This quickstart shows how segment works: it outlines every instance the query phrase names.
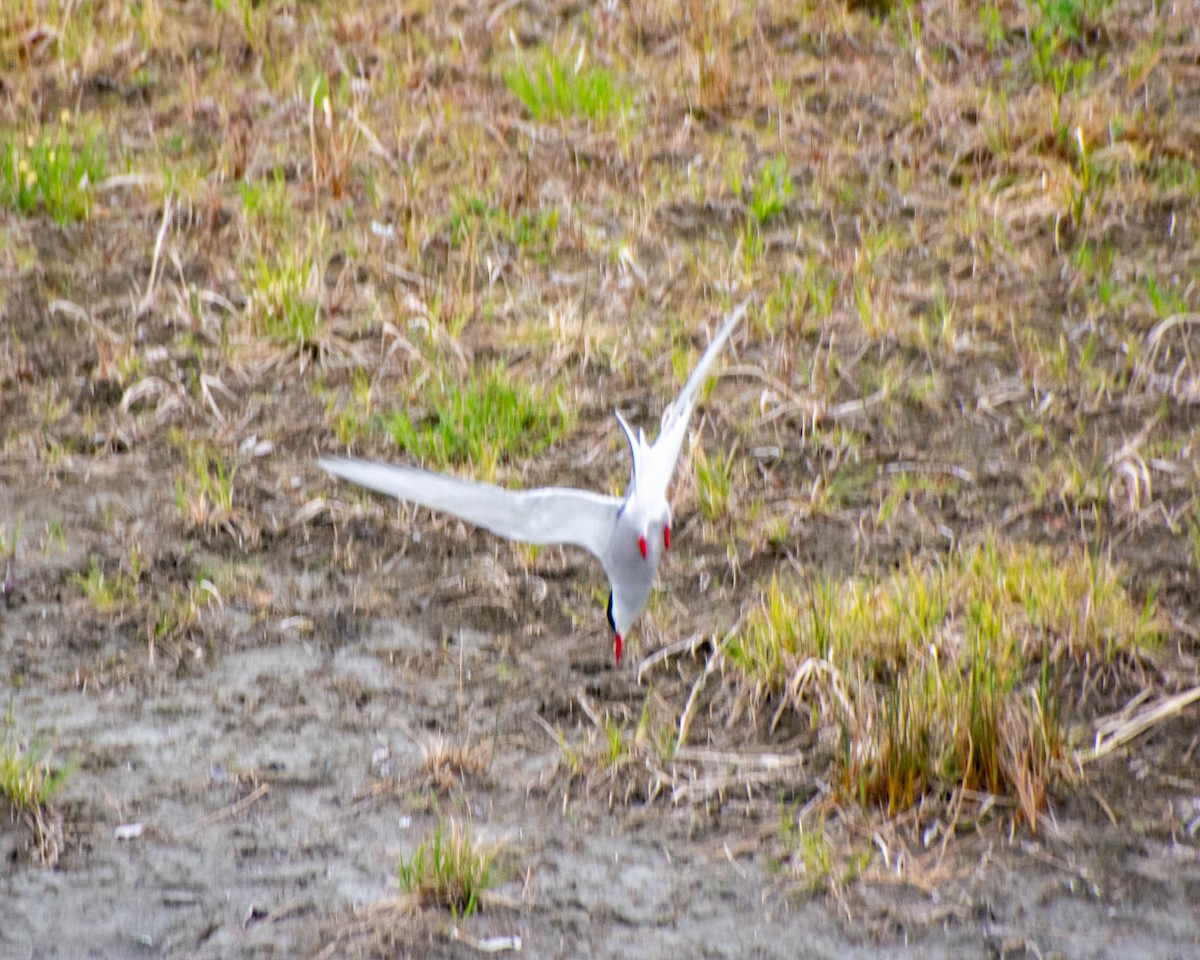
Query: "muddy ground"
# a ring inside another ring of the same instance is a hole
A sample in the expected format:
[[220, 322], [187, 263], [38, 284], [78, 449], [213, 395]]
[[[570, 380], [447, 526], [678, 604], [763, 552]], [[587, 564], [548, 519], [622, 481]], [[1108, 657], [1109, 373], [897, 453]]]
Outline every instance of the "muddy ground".
[[[272, 615], [258, 619], [241, 603], [206, 613], [205, 644], [167, 654], [149, 671], [132, 624], [100, 624], [65, 593], [62, 577], [84, 563], [82, 544], [47, 563], [22, 568], [4, 609], [5, 663], [18, 716], [49, 734], [55, 754], [78, 762], [61, 801], [61, 857], [52, 869], [36, 861], [21, 823], [4, 828], [3, 954], [14, 957], [405, 955], [474, 956], [476, 948], [446, 939], [453, 921], [437, 910], [423, 916], [400, 902], [395, 863], [433, 825], [435, 807], [470, 814], [481, 837], [503, 841], [511, 852], [486, 910], [457, 925], [470, 938], [519, 937], [524, 955], [574, 957], [1193, 957], [1200, 943], [1200, 794], [1194, 772], [1195, 723], [1182, 720], [1163, 726], [1095, 778], [1116, 821], [1090, 796], [1058, 806], [1043, 836], [1008, 835], [995, 824], [960, 838], [918, 886], [900, 881], [852, 884], [839, 896], [797, 891], [759, 850], [779, 822], [770, 800], [609, 805], [605, 784], [570, 788], [561, 778], [562, 750], [534, 721], [535, 714], [580, 725], [577, 692], [603, 703], [640, 702], [633, 666], [614, 670], [600, 632], [563, 630], [500, 650], [493, 634], [459, 625], [452, 602], [436, 614], [405, 618], [350, 610], [351, 577], [314, 569], [312, 547], [289, 537], [266, 554], [260, 568]], [[48, 496], [6, 471], [3, 510], [32, 530], [53, 519], [86, 529], [113, 503], [125, 523], [145, 523], [168, 493], [142, 458], [123, 457], [67, 479]], [[423, 750], [436, 735], [484, 742], [491, 755], [485, 773], [439, 791], [419, 770]], [[436, 563], [397, 562], [389, 577], [398, 593], [432, 579]], [[474, 536], [444, 561], [447, 568], [494, 549]], [[130, 470], [144, 481], [130, 493]]]
[[[63, 587], [64, 575], [84, 564], [84, 544], [17, 573], [3, 613], [5, 670], [18, 716], [48, 736], [55, 755], [78, 764], [59, 803], [61, 856], [52, 868], [39, 863], [23, 823], [4, 828], [3, 953], [10, 957], [476, 956], [477, 947], [448, 938], [453, 927], [477, 941], [519, 936], [523, 955], [543, 957], [1194, 957], [1200, 944], [1200, 793], [1194, 771], [1196, 723], [1184, 718], [1162, 726], [1092, 777], [1094, 792], [1057, 805], [1040, 837], [992, 823], [959, 837], [940, 857], [918, 847], [907, 854], [928, 862], [915, 879], [853, 881], [838, 895], [800, 890], [773, 866], [770, 837], [780, 826], [770, 793], [754, 804], [735, 794], [706, 802], [610, 803], [607, 783], [571, 784], [562, 774], [563, 752], [533, 718], [549, 717], [570, 733], [589, 727], [576, 698], [638, 707], [634, 664], [615, 670], [600, 631], [559, 628], [501, 650], [492, 632], [461, 625], [455, 601], [424, 617], [351, 610], [354, 577], [323, 570], [312, 545], [290, 536], [264, 553], [260, 570], [269, 618], [233, 601], [205, 614], [204, 643], [162, 653], [150, 669], [133, 624], [97, 623]], [[418, 911], [397, 890], [396, 863], [434, 825], [436, 808], [471, 817], [480, 836], [507, 847], [499, 883], [481, 913], [456, 924], [442, 910]], [[169, 496], [143, 458], [124, 456], [38, 492], [6, 467], [2, 509], [29, 530], [53, 519], [86, 530], [113, 504], [122, 524], [152, 524], [155, 503]], [[423, 752], [436, 736], [485, 745], [487, 770], [441, 788], [420, 770]], [[387, 579], [398, 593], [434, 583], [439, 564], [428, 556], [394, 563]], [[481, 537], [450, 547], [443, 569], [495, 550]], [[537, 619], [539, 608], [519, 603], [510, 622], [522, 615]], [[131, 492], [130, 470], [144, 482]]]
[[[1195, 958], [1200, 950], [1200, 712], [1175, 710], [1053, 792], [1034, 830], [1008, 797], [945, 791], [892, 818], [829, 789], [830, 743], [791, 713], [778, 725], [728, 662], [701, 683], [716, 640], [741, 621], [772, 579], [880, 574], [990, 538], [1112, 558], [1135, 605], [1153, 607], [1160, 638], [1130, 665], [1084, 677], [1070, 723], [1081, 756], [1106, 716], [1126, 717], [1200, 683], [1200, 323], [1199, 41], [1187, 5], [1171, 3], [714, 5], [707, 20], [668, 2], [582, 10], [573, 4], [320, 5], [97, 2], [65, 15], [57, 4], [7, 4], [0, 46], [2, 119], [21, 143], [104, 132], [109, 165], [82, 220], [7, 200], [0, 213], [0, 677], [17, 736], [67, 773], [40, 835], [18, 814], [0, 824], [0, 958], [355, 956], [705, 957]], [[379, 417], [427, 402], [422, 383], [488, 369], [547, 388], [574, 417], [542, 450], [498, 449], [489, 464], [452, 460], [460, 473], [492, 468], [499, 482], [621, 489], [628, 467], [612, 408], [649, 430], [728, 304], [746, 293], [756, 299], [698, 413], [676, 489], [673, 549], [621, 667], [614, 666], [599, 566], [572, 549], [529, 550], [332, 483], [313, 464], [322, 452], [411, 461]], [[397, 862], [451, 819], [501, 851], [479, 912], [464, 919], [401, 892]], [[538, 115], [506, 81], [521, 53], [605, 66], [623, 83], [613, 112]], [[669, 739], [695, 697], [686, 750], [654, 749]], [[698, 478], [716, 463], [729, 469], [725, 493]]]

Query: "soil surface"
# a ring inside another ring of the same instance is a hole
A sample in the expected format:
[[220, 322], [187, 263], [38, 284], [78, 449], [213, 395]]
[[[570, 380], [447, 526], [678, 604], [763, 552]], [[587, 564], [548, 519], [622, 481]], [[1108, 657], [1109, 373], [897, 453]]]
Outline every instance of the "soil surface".
[[[563, 772], [563, 751], [534, 718], [553, 717], [568, 731], [588, 728], [579, 701], [640, 702], [634, 665], [614, 670], [602, 635], [566, 629], [500, 649], [491, 633], [455, 624], [452, 612], [405, 619], [350, 610], [351, 576], [307, 571], [309, 547], [294, 540], [265, 554], [258, 572], [273, 614], [258, 618], [241, 602], [205, 612], [204, 643], [163, 652], [152, 670], [133, 624], [97, 622], [64, 587], [64, 574], [85, 565], [83, 542], [43, 564], [21, 567], [3, 609], [3, 658], [17, 717], [47, 734], [56, 756], [77, 762], [60, 803], [61, 855], [53, 869], [39, 864], [22, 823], [4, 828], [2, 953], [10, 957], [469, 956], [504, 937], [519, 938], [523, 955], [553, 957], [994, 957], [1192, 958], [1200, 948], [1200, 783], [1195, 774], [1196, 725], [1181, 719], [1164, 725], [1092, 777], [1094, 793], [1058, 806], [1038, 837], [993, 824], [962, 835], [938, 858], [919, 847], [905, 854], [927, 860], [919, 880], [851, 882], [839, 895], [801, 890], [778, 873], [763, 838], [779, 829], [778, 809], [733, 796], [706, 802], [612, 802], [611, 783], [573, 784]], [[484, 911], [461, 922], [407, 905], [397, 889], [396, 862], [432, 829], [438, 809], [470, 817], [479, 836], [509, 849]], [[104, 534], [99, 518], [110, 503], [135, 523], [168, 495], [149, 464], [128, 457], [64, 481], [48, 494], [6, 473], [0, 511], [31, 530], [55, 521]], [[488, 754], [487, 770], [438, 787], [422, 769], [423, 757], [437, 739], [478, 743]], [[388, 578], [399, 592], [436, 574], [425, 561], [396, 560]], [[451, 566], [494, 555], [485, 539], [473, 537], [446, 561]]]

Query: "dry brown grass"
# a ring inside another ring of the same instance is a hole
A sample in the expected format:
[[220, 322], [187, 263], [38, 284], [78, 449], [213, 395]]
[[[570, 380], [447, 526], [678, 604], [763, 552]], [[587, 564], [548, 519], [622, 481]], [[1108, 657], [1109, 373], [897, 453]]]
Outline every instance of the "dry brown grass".
[[423, 746], [420, 770], [433, 786], [441, 792], [448, 792], [460, 785], [469, 777], [479, 777], [485, 773], [492, 760], [492, 745], [485, 741], [452, 741], [440, 736], [431, 737]]

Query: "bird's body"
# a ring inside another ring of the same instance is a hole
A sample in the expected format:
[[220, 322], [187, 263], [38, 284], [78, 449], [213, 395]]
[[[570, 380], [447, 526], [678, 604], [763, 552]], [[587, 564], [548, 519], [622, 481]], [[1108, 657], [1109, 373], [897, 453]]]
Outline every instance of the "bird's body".
[[640, 429], [634, 433], [618, 412], [618, 419], [629, 442], [633, 463], [630, 483], [624, 499], [572, 488], [554, 487], [515, 491], [423, 470], [342, 458], [321, 458], [320, 467], [344, 479], [414, 504], [448, 513], [506, 538], [535, 544], [570, 544], [585, 548], [599, 558], [611, 585], [608, 615], [615, 634], [616, 660], [620, 661], [624, 635], [646, 604], [660, 560], [670, 544], [671, 511], [667, 491], [701, 387], [712, 365], [734, 327], [746, 311], [748, 300], [733, 312], [698, 363], [677, 399], [664, 410], [659, 436], [651, 446]]

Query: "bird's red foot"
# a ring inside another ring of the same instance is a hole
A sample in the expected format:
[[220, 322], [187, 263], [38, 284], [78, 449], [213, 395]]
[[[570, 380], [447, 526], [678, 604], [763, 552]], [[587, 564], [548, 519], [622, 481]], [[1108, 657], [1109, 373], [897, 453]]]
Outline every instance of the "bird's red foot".
[[639, 536], [638, 542], [639, 550], [643, 558], [646, 559], [648, 555], [648, 551], [647, 542], [645, 536]]
[[669, 551], [670, 547], [671, 532], [669, 525], [663, 527], [663, 533], [664, 549]]
[[623, 649], [623, 640], [621, 634], [616, 634], [614, 642], [615, 659], [618, 666], [620, 665]]

